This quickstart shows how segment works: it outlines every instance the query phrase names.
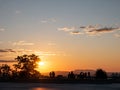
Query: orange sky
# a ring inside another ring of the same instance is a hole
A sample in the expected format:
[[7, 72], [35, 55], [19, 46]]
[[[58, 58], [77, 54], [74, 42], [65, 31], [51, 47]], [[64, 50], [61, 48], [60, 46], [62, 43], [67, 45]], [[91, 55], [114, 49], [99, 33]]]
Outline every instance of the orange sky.
[[78, 69], [93, 69], [102, 68], [107, 71], [116, 71], [120, 72], [120, 17], [120, 13], [119, 6], [120, 0], [113, 1], [101, 0], [100, 1], [96, 0], [70, 0], [68, 3], [68, 0], [58, 0], [60, 1], [52, 0], [30, 0], [32, 1], [26, 0], [19, 0], [21, 1], [15, 0], [12, 1], [8, 0], [1, 0], [0, 3], [0, 60], [1, 64], [4, 60], [12, 60], [19, 55], [28, 54], [34, 54], [38, 55], [45, 64], [40, 68], [40, 72], [56, 71], [60, 70], [61, 71], [73, 70]]

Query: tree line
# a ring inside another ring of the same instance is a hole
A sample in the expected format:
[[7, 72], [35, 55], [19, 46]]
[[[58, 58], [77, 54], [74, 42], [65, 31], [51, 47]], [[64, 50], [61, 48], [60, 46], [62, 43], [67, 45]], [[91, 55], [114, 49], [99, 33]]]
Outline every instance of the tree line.
[[[41, 78], [42, 78], [42, 76], [40, 72], [36, 70], [38, 69], [35, 68], [38, 68], [38, 62], [40, 62], [40, 58], [36, 55], [34, 54], [28, 55], [24, 54], [26, 55], [18, 56], [16, 56], [18, 57], [14, 59], [17, 61], [16, 64], [11, 65], [14, 67], [12, 69], [9, 65], [5, 64], [2, 64], [0, 67], [0, 80], [21, 80], [22, 78], [22, 80], [26, 79], [24, 80], [29, 79], [27, 80], [32, 79], [37, 79], [37, 80]], [[104, 80], [108, 79], [108, 75], [107, 75], [106, 71], [105, 71], [102, 69], [97, 69], [95, 73], [95, 75], [96, 76], [92, 77], [90, 72], [81, 72], [78, 74], [77, 75], [72, 72], [72, 71], [67, 74], [69, 75], [65, 78], [67, 79], [83, 79], [87, 80], [90, 79], [88, 80], [93, 79], [104, 79]], [[53, 71], [49, 73], [49, 77], [47, 78], [52, 79], [58, 78], [63, 79], [64, 77], [61, 75], [59, 75], [55, 76], [55, 72]], [[111, 76], [112, 79], [116, 79], [120, 78], [120, 75], [115, 73], [114, 72]]]

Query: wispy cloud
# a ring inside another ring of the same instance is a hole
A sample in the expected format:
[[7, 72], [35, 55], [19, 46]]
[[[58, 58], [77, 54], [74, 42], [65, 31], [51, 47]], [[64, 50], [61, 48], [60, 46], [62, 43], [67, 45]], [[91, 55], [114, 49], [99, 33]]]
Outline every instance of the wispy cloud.
[[15, 60], [0, 60], [0, 62], [5, 63], [3, 62], [7, 63], [5, 62], [9, 63], [18, 62]]
[[12, 49], [0, 49], [0, 53], [8, 52], [12, 52], [14, 53], [17, 52]]
[[85, 33], [82, 32], [77, 28], [73, 26], [74, 27], [64, 27], [56, 29], [59, 31], [63, 31], [69, 33], [67, 34], [76, 35], [80, 35]]
[[1, 32], [5, 31], [5, 28], [0, 28], [0, 32]]
[[[57, 28], [58, 31], [63, 31], [68, 33], [72, 35], [84, 35], [95, 36], [99, 36], [105, 33], [113, 33], [111, 34], [115, 33], [120, 30], [120, 27], [114, 27], [116, 26], [112, 27], [99, 25], [87, 25], [89, 26], [84, 26], [76, 27], [72, 26], [74, 27], [67, 27]], [[120, 34], [116, 34], [113, 36], [117, 37], [120, 37]]]
[[81, 26], [80, 28], [84, 30], [86, 34], [91, 35], [95, 35], [100, 34], [113, 32], [119, 30], [120, 30], [120, 28], [118, 27], [102, 27], [98, 25], [93, 26], [91, 25], [87, 26]]
[[84, 34], [82, 32], [78, 31], [71, 31], [70, 34], [73, 35], [77, 35]]
[[[16, 56], [27, 54], [28, 55], [33, 54], [37, 55], [41, 58], [51, 57], [52, 55], [52, 57], [55, 56], [64, 56], [68, 55], [63, 52], [59, 51], [55, 52], [56, 51], [43, 51], [39, 49], [34, 50], [32, 49], [24, 49], [20, 48], [22, 49], [18, 48], [20, 49], [0, 49], [0, 60], [4, 60], [2, 61], [0, 61], [1, 62], [9, 62], [9, 61], [3, 61], [5, 60], [14, 60], [14, 58], [18, 57]], [[13, 61], [10, 61], [11, 62]]]
[[47, 23], [49, 21], [45, 20], [41, 20], [41, 23]]
[[19, 41], [17, 42], [13, 42], [13, 45], [23, 46], [28, 45], [29, 46], [30, 45], [34, 45], [34, 43], [32, 43], [24, 41]]
[[48, 19], [43, 19], [42, 18], [41, 23], [48, 23], [52, 22], [53, 23], [57, 21], [56, 18], [46, 18]]
[[35, 54], [41, 56], [55, 56], [56, 54], [56, 53], [48, 51], [49, 52], [43, 51], [35, 51]]
[[12, 49], [0, 49], [0, 60], [4, 60], [8, 59], [7, 60], [12, 59], [16, 58], [14, 57], [18, 55], [17, 54], [16, 50]]
[[57, 51], [58, 52], [50, 51], [45, 51], [37, 49], [37, 50], [23, 49], [16, 49], [16, 53], [17, 51], [19, 55], [24, 54], [33, 54], [33, 53], [39, 56], [46, 56], [44, 57], [48, 56], [52, 56], [65, 55], [65, 52]]
[[74, 31], [75, 29], [75, 27], [61, 27], [63, 28], [59, 28], [56, 30], [63, 31]]
[[5, 53], [10, 52], [14, 52], [14, 53], [19, 55], [23, 54], [21, 55], [26, 54], [33, 54], [33, 53], [40, 56], [53, 56], [57, 54], [51, 51], [44, 51], [38, 50], [24, 49], [13, 49], [15, 50], [11, 49], [0, 49], [0, 52], [4, 52]]

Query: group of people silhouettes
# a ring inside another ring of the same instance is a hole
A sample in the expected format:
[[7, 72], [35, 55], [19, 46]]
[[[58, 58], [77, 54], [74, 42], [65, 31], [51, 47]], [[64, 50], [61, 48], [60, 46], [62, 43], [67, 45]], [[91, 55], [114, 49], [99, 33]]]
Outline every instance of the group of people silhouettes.
[[49, 73], [50, 78], [55, 78], [55, 72], [53, 71]]
[[80, 74], [75, 75], [72, 70], [70, 73], [69, 71], [68, 78], [69, 79], [76, 79], [74, 78], [80, 79], [84, 79], [92, 77], [90, 76], [90, 72], [80, 72]]
[[[75, 78], [80, 79], [86, 79], [91, 77], [90, 72], [81, 72], [78, 74], [74, 74], [74, 72], [72, 71], [68, 73], [68, 79], [77, 79]], [[55, 78], [55, 72], [53, 71], [49, 73], [50, 78]]]

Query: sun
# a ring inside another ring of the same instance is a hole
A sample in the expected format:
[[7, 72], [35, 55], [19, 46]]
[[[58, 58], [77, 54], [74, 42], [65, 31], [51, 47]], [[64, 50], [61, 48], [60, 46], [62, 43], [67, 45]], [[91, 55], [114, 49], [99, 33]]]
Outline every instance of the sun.
[[44, 62], [40, 61], [42, 62], [38, 62], [38, 64], [39, 66], [43, 66], [44, 64]]
[[49, 72], [49, 68], [50, 64], [46, 61], [45, 60], [37, 62], [37, 65], [36, 70], [40, 72], [40, 73]]

